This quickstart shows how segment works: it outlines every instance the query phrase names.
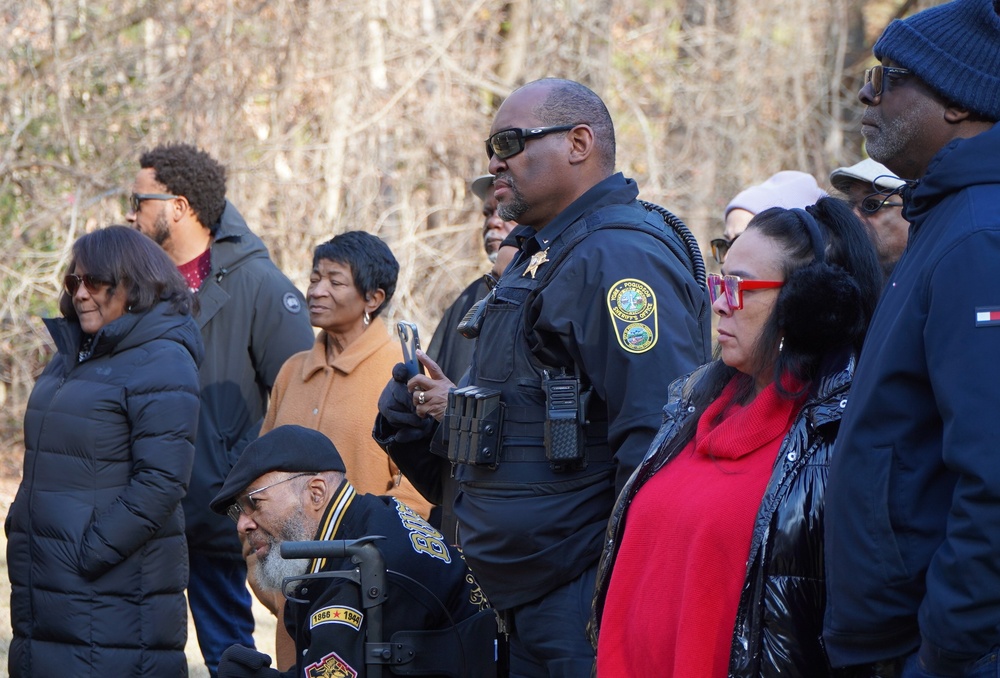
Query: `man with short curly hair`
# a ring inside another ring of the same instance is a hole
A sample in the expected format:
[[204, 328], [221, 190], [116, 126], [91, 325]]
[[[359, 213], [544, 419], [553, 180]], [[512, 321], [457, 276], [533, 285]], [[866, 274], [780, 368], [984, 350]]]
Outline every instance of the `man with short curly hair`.
[[271, 261], [266, 248], [226, 197], [226, 168], [205, 152], [189, 144], [162, 145], [142, 154], [126, 218], [134, 227], [158, 243], [178, 267], [199, 300], [198, 320], [207, 354], [200, 368], [201, 403], [194, 468], [184, 507], [190, 560], [188, 596], [201, 651], [213, 678], [223, 651], [232, 644], [253, 646], [251, 598], [245, 586], [246, 568], [240, 544], [226, 520], [209, 510], [209, 505], [244, 447], [257, 436], [271, 387], [286, 358], [313, 345], [313, 331], [303, 307], [303, 296]]

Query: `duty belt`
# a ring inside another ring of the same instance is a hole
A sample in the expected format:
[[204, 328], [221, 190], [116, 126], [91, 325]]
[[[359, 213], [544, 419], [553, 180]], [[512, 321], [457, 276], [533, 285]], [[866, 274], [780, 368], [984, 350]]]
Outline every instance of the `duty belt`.
[[[561, 410], [562, 404], [557, 401], [556, 406], [508, 406], [500, 400], [500, 391], [475, 385], [450, 391], [445, 420], [448, 437], [447, 457], [451, 462], [494, 468], [502, 461], [517, 462], [548, 462], [555, 472], [582, 470], [590, 462], [610, 462], [613, 455], [607, 443], [607, 421], [582, 424], [578, 415], [579, 405]], [[557, 416], [565, 411], [567, 416]]]

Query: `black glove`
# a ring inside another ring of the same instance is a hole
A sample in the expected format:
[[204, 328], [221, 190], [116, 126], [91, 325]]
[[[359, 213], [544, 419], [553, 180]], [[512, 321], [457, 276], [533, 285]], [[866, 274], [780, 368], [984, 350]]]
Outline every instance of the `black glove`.
[[412, 400], [412, 396], [406, 386], [408, 379], [405, 364], [397, 363], [392, 370], [393, 378], [388, 382], [381, 395], [378, 402], [378, 409], [385, 423], [395, 430], [394, 438], [396, 442], [404, 443], [419, 440], [429, 436], [436, 423], [433, 418], [422, 418], [416, 413]]
[[240, 645], [231, 645], [222, 655], [217, 671], [218, 678], [269, 678], [282, 675], [276, 670], [270, 668], [271, 658], [267, 655], [250, 648]]

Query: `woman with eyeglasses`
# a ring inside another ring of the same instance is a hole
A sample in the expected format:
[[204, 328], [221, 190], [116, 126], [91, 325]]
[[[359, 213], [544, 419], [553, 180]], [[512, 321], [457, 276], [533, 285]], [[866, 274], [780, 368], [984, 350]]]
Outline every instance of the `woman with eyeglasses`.
[[719, 317], [717, 359], [671, 385], [661, 428], [646, 457], [618, 499], [601, 561], [591, 626], [599, 678], [646, 675], [652, 666], [659, 677], [825, 676], [832, 673], [820, 642], [824, 609], [823, 507], [827, 468], [862, 340], [879, 295], [882, 279], [875, 250], [863, 226], [845, 202], [826, 197], [806, 210], [771, 208], [756, 215], [729, 252], [721, 275], [709, 275], [710, 298]]
[[759, 184], [752, 185], [739, 193], [727, 204], [724, 214], [724, 229], [722, 238], [716, 238], [710, 241], [710, 247], [714, 260], [721, 265], [725, 262], [728, 250], [744, 230], [754, 215], [772, 207], [792, 208], [801, 208], [814, 203], [828, 194], [818, 186], [816, 178], [804, 172], [787, 170], [778, 172]]
[[129, 227], [113, 226], [81, 236], [74, 244], [59, 305], [63, 318], [45, 320], [57, 350], [33, 388], [24, 419], [25, 454], [22, 480], [6, 521], [13, 635], [9, 653], [9, 676], [186, 676], [187, 586], [188, 562], [181, 503], [190, 480], [199, 407], [198, 365], [203, 353], [200, 331], [191, 316], [193, 298], [178, 270], [155, 242]]

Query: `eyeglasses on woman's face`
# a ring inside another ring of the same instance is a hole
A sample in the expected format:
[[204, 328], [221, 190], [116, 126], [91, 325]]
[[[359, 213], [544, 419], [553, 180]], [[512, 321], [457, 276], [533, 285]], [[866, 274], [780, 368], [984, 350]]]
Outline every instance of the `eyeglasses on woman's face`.
[[724, 295], [731, 310], [741, 310], [743, 306], [743, 292], [764, 289], [780, 288], [784, 285], [784, 281], [745, 280], [738, 276], [728, 275], [709, 274], [706, 279], [711, 302], [715, 303], [717, 299]]
[[63, 281], [64, 287], [66, 291], [70, 296], [74, 296], [78, 290], [81, 284], [85, 287], [90, 294], [95, 294], [99, 292], [103, 289], [112, 285], [113, 281], [106, 280], [94, 275], [88, 273], [83, 275], [71, 274], [65, 274]]
[[724, 264], [730, 248], [739, 236], [729, 239], [724, 237], [720, 238], [716, 238], [710, 241], [710, 246], [713, 258], [720, 265]]

